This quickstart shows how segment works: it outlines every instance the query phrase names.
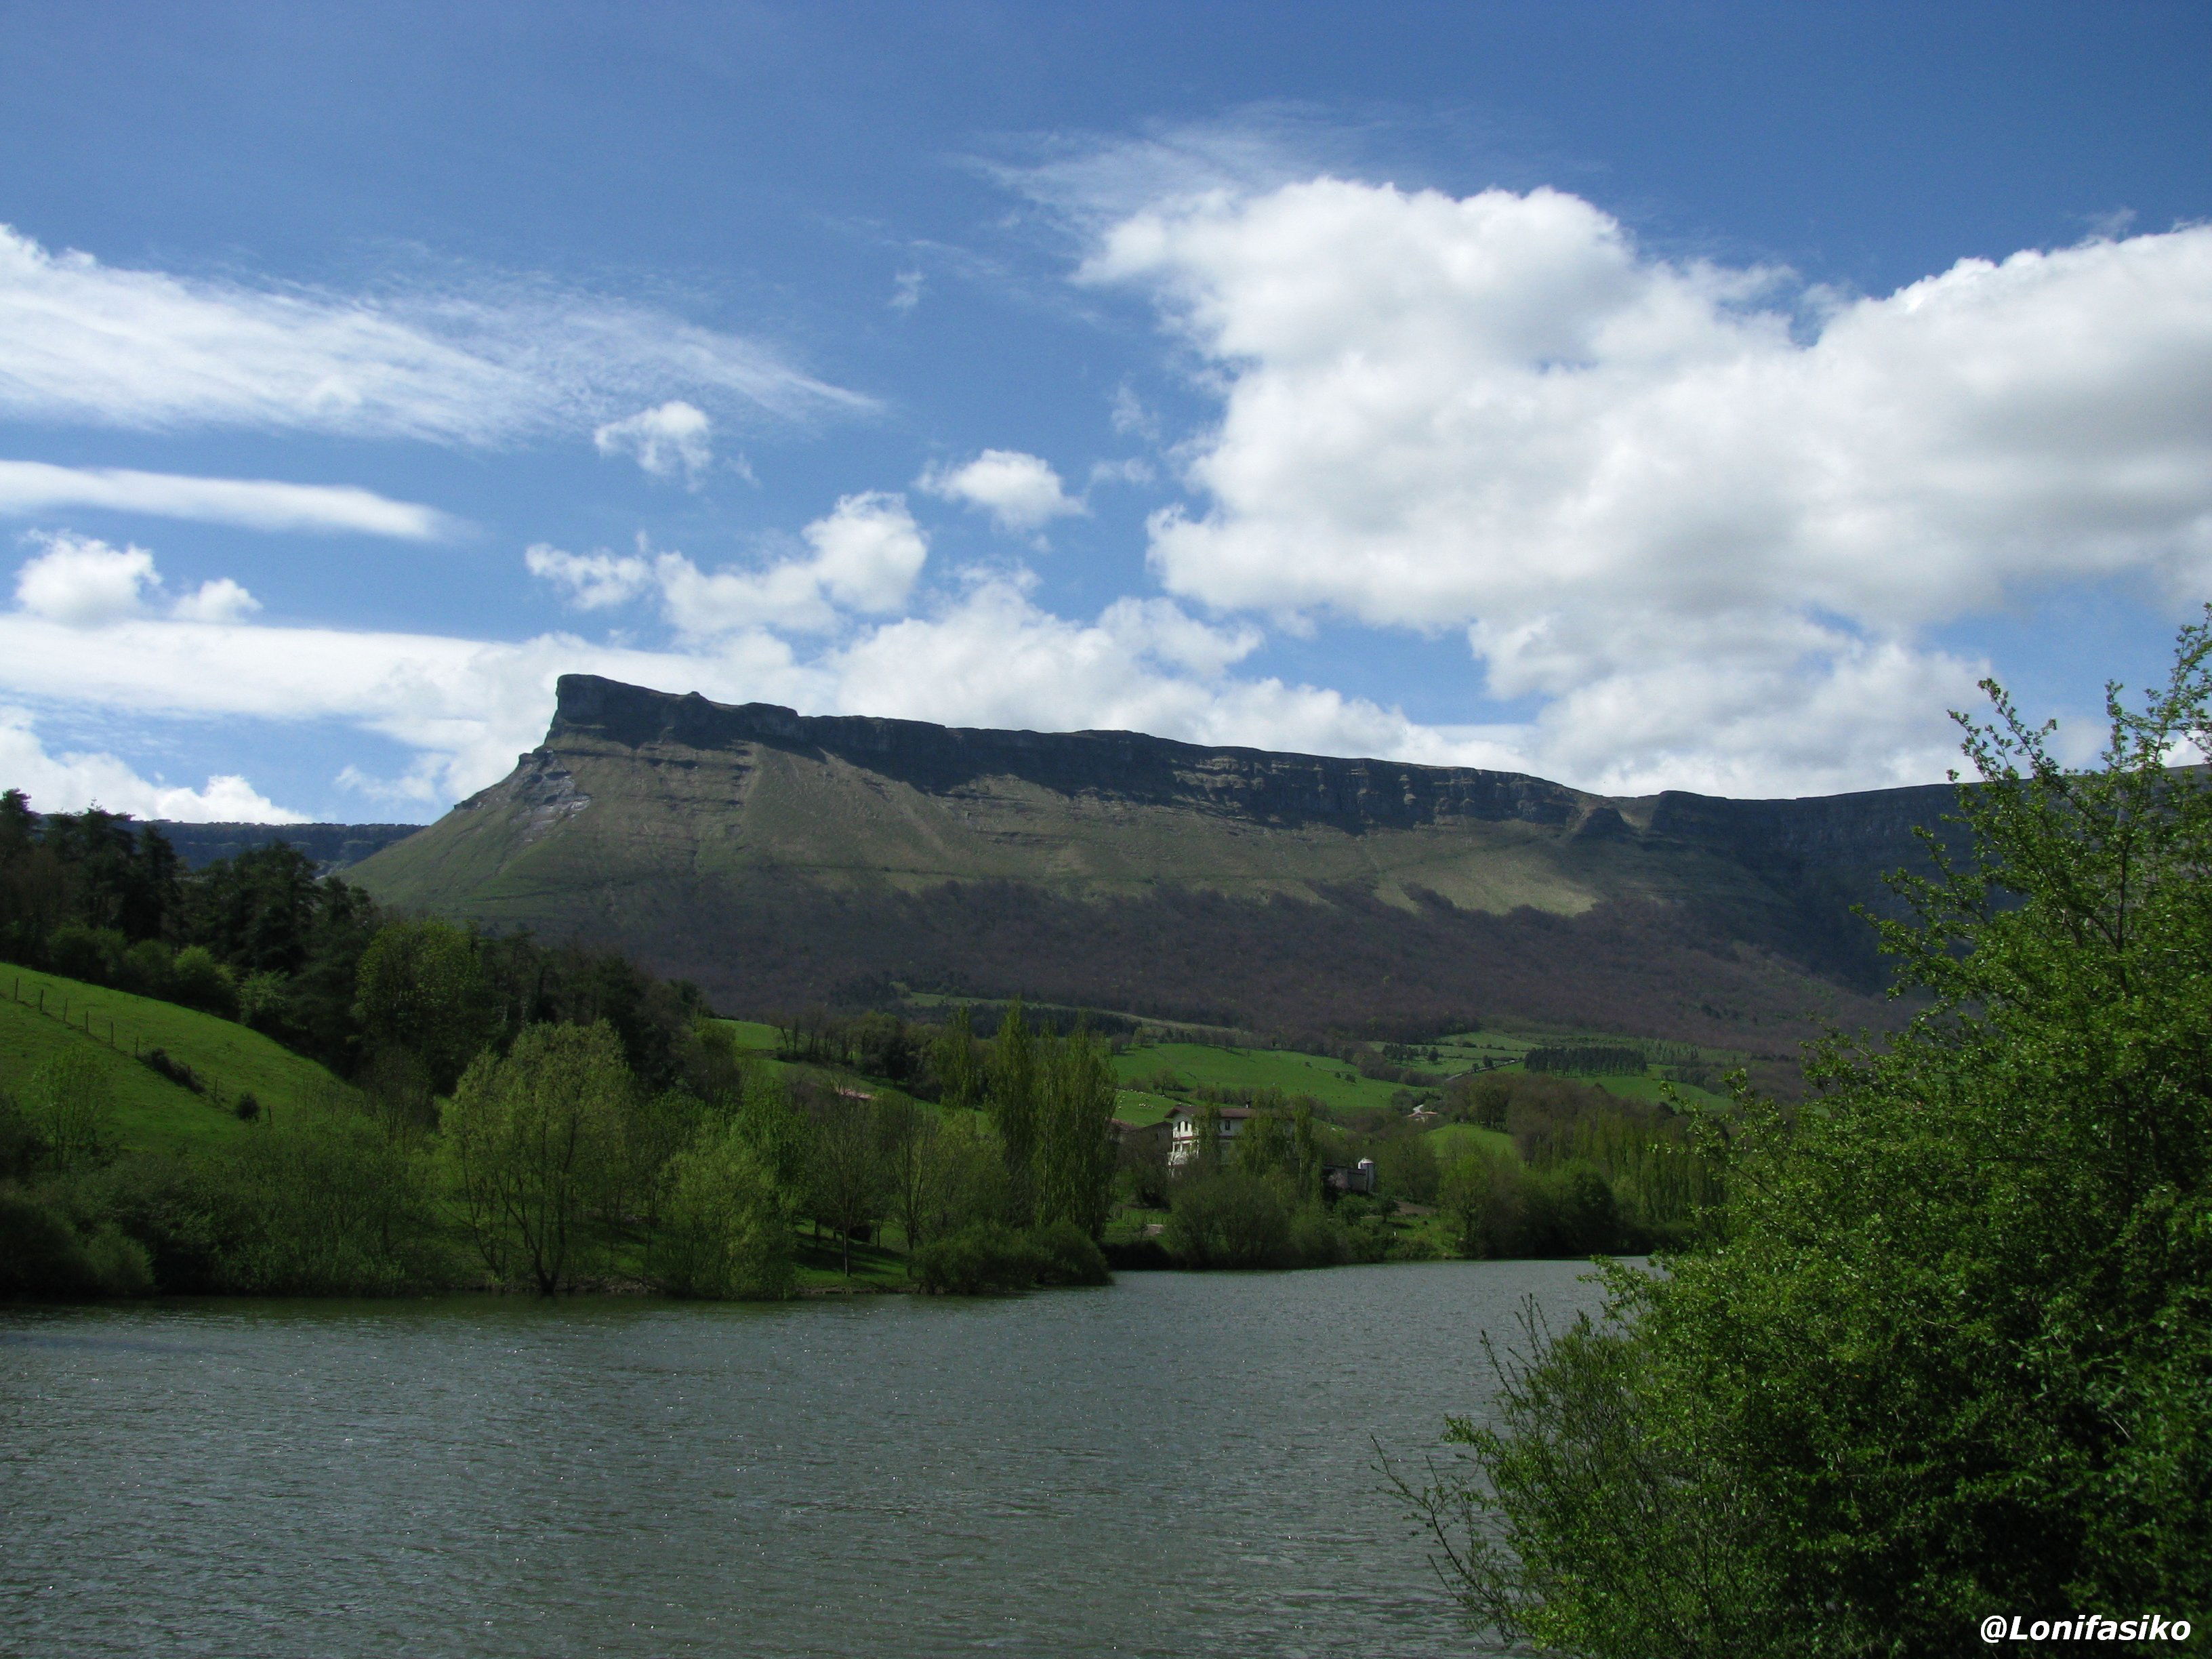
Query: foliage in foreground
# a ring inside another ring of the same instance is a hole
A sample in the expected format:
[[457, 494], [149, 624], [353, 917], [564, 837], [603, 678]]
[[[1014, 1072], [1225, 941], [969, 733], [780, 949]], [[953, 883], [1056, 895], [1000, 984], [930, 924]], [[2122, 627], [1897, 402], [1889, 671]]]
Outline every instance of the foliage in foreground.
[[2067, 772], [1994, 686], [1995, 724], [1962, 722], [1982, 785], [1960, 794], [1975, 854], [1928, 882], [1899, 881], [1916, 917], [1883, 928], [1901, 981], [1930, 1003], [1887, 1050], [1832, 1044], [1814, 1055], [1815, 1097], [1794, 1114], [1746, 1097], [1712, 1133], [1725, 1191], [1705, 1247], [1670, 1260], [1664, 1277], [1611, 1268], [1609, 1317], [1552, 1334], [1532, 1324], [1525, 1352], [1498, 1362], [1504, 1389], [1492, 1419], [1450, 1424], [1468, 1460], [1409, 1495], [1434, 1532], [1448, 1579], [1482, 1622], [1547, 1650], [1595, 1656], [1953, 1653], [1979, 1651], [1977, 1620], [1990, 1612], [2212, 1608], [2212, 786], [2166, 762], [2184, 744], [2212, 753], [2212, 621], [2185, 631], [2172, 682], [2136, 714], [2112, 700], [2112, 743], [2098, 770]]

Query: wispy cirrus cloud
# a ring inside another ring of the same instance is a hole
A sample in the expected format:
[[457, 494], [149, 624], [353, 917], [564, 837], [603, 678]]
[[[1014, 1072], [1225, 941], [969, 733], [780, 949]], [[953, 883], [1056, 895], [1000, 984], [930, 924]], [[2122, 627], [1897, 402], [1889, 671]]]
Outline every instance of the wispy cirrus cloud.
[[269, 480], [216, 478], [109, 468], [68, 467], [35, 461], [0, 460], [0, 515], [23, 517], [71, 507], [87, 507], [277, 532], [295, 531], [362, 534], [409, 540], [430, 540], [457, 534], [461, 523], [428, 506], [394, 500], [352, 486], [309, 485]]
[[807, 374], [765, 343], [694, 325], [662, 309], [529, 279], [487, 276], [351, 293], [115, 267], [80, 252], [52, 252], [10, 228], [0, 225], [0, 417], [149, 430], [228, 427], [486, 447], [593, 428], [652, 400], [678, 396], [735, 416], [795, 421], [872, 410], [874, 400]]

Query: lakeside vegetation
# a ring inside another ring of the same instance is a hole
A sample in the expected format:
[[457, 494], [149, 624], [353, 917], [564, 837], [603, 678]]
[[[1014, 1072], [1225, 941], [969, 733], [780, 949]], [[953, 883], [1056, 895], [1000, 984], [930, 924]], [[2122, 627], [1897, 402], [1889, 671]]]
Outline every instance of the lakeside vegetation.
[[[0, 1243], [14, 1243], [0, 1285], [11, 1295], [174, 1292], [368, 1293], [485, 1285], [514, 1289], [649, 1288], [684, 1296], [772, 1297], [826, 1286], [981, 1291], [1101, 1278], [1108, 1255], [1127, 1266], [1251, 1267], [1643, 1249], [1682, 1234], [1703, 1189], [1679, 1112], [1604, 1084], [1528, 1073], [1521, 1060], [1541, 1037], [1461, 1032], [1416, 1048], [1317, 1037], [1313, 1052], [1256, 1045], [1249, 1035], [1155, 1027], [1126, 1015], [944, 1000], [927, 1022], [890, 1012], [717, 1019], [689, 986], [659, 981], [617, 956], [391, 915], [281, 842], [185, 872], [156, 830], [101, 811], [40, 817], [15, 791], [0, 801]], [[1245, 1134], [1170, 1169], [1160, 1121], [1184, 1105], [1251, 1112]], [[1339, 1196], [1322, 1176], [1369, 1158], [1377, 1190]]]
[[1607, 1268], [1607, 1311], [1553, 1331], [1532, 1310], [1517, 1346], [1496, 1352], [1496, 1401], [1447, 1429], [1458, 1458], [1399, 1481], [1471, 1616], [1506, 1640], [1584, 1656], [1968, 1654], [1984, 1647], [1979, 1621], [1995, 1609], [2063, 1613], [2061, 1636], [2115, 1643], [2145, 1609], [2197, 1620], [2212, 1600], [2212, 781], [2195, 759], [2212, 751], [2212, 608], [2185, 633], [2170, 682], [2136, 711], [2109, 697], [2110, 741], [2098, 767], [2069, 770], [1991, 683], [1992, 721], [1960, 720], [1980, 787], [1960, 792], [1971, 848], [1926, 879], [1898, 879], [1905, 914], [1880, 925], [1902, 989], [1923, 1000], [1909, 1027], [1887, 1043], [1833, 1038], [1813, 1055], [1810, 1096], [1793, 1108], [1743, 1090], [1705, 1119], [1699, 1143], [1720, 1177], [1699, 1237], [1655, 1271]]

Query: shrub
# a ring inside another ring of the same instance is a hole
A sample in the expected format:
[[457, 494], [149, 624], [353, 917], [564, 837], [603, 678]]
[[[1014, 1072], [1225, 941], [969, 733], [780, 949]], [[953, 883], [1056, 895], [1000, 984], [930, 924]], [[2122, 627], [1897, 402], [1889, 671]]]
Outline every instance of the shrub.
[[68, 978], [102, 984], [112, 982], [128, 952], [127, 942], [120, 933], [109, 929], [93, 929], [73, 922], [58, 927], [48, 936], [46, 957], [53, 972]]
[[14, 1097], [0, 1090], [0, 1181], [25, 1179], [36, 1170], [47, 1157], [47, 1145], [39, 1126]]
[[244, 1091], [239, 1095], [234, 1106], [235, 1115], [242, 1121], [253, 1122], [260, 1117], [261, 1109], [258, 1098], [251, 1091]]
[[1096, 1285], [1111, 1283], [1111, 1272], [1099, 1245], [1085, 1231], [1073, 1223], [1061, 1219], [1034, 1231], [1030, 1237], [1040, 1261], [1039, 1281], [1048, 1285]]
[[238, 1019], [255, 1029], [269, 1032], [283, 1025], [289, 1011], [289, 986], [285, 975], [272, 972], [258, 972], [248, 975], [236, 989]]
[[283, 1113], [263, 1132], [235, 1139], [219, 1153], [203, 1194], [216, 1247], [215, 1269], [218, 1289], [247, 1294], [387, 1294], [443, 1279], [447, 1267], [436, 1249], [437, 1225], [429, 1166], [391, 1139], [366, 1116], [301, 1109]]
[[171, 997], [173, 952], [161, 941], [149, 939], [132, 945], [120, 963], [117, 983], [123, 988], [139, 994], [165, 1000]]
[[0, 1191], [0, 1298], [64, 1299], [89, 1294], [94, 1284], [93, 1270], [77, 1236], [64, 1216], [26, 1195]]
[[1162, 1239], [1170, 1253], [1188, 1267], [1200, 1268], [1259, 1268], [1289, 1265], [1291, 1206], [1282, 1182], [1236, 1170], [1183, 1179], [1176, 1191]]
[[66, 1170], [95, 1164], [110, 1154], [112, 1146], [112, 1089], [106, 1071], [93, 1051], [79, 1048], [57, 1054], [33, 1075], [27, 1103], [46, 1144], [48, 1157], [58, 1168]]
[[236, 1011], [236, 996], [233, 975], [205, 947], [194, 945], [178, 953], [172, 966], [171, 996], [179, 1003], [228, 1018]]
[[157, 1047], [146, 1051], [141, 1057], [142, 1063], [167, 1079], [197, 1094], [204, 1091], [204, 1085], [190, 1065], [168, 1055], [164, 1048]]
[[1347, 1255], [1352, 1261], [1362, 1264], [1379, 1263], [1389, 1258], [1393, 1232], [1387, 1220], [1378, 1215], [1370, 1215], [1356, 1223], [1346, 1231]]
[[112, 1220], [104, 1224], [83, 1248], [83, 1255], [94, 1294], [115, 1297], [136, 1297], [151, 1294], [155, 1287], [149, 1254], [142, 1244], [123, 1233]]
[[910, 1258], [909, 1271], [921, 1289], [930, 1293], [969, 1295], [1014, 1292], [1031, 1287], [1047, 1266], [1042, 1253], [1031, 1238], [995, 1222], [981, 1222], [967, 1227], [918, 1248]]
[[1350, 1260], [1350, 1247], [1345, 1229], [1318, 1202], [1302, 1206], [1291, 1218], [1288, 1240], [1290, 1254], [1297, 1267], [1316, 1267], [1338, 1265]]

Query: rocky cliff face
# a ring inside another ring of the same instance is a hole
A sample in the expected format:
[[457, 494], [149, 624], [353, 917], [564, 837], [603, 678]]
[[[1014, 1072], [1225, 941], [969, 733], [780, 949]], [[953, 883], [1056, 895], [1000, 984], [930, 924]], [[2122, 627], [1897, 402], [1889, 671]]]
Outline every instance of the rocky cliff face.
[[724, 1004], [756, 1008], [880, 996], [894, 983], [1284, 1024], [1509, 1017], [1690, 1036], [1802, 1030], [1808, 1006], [1856, 1017], [1876, 980], [1868, 931], [1849, 906], [1882, 899], [1880, 872], [1918, 861], [1913, 827], [1936, 823], [1954, 799], [1948, 787], [1802, 800], [1735, 801], [1678, 793], [1607, 799], [1517, 774], [1194, 745], [1132, 732], [979, 731], [866, 717], [811, 718], [768, 704], [727, 706], [570, 675], [545, 741], [507, 778], [354, 872], [387, 901], [555, 935], [590, 935], [702, 982]]

